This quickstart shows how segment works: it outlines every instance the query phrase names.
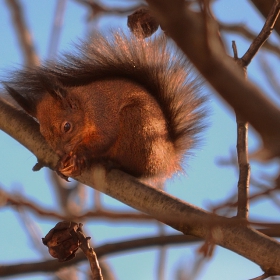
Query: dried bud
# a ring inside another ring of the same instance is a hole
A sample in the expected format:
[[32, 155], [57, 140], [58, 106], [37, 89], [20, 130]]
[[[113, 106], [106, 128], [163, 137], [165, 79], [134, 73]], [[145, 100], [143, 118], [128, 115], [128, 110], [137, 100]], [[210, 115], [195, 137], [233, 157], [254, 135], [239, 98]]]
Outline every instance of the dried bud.
[[78, 239], [76, 232], [80, 226], [76, 223], [63, 221], [65, 222], [58, 222], [55, 227], [49, 231], [49, 232], [42, 240], [43, 244], [49, 248], [49, 252], [52, 257], [56, 258], [61, 262], [70, 260], [74, 258], [75, 254], [78, 249], [80, 245], [80, 241]]
[[143, 8], [138, 10], [132, 14], [128, 16], [127, 24], [130, 29], [132, 33], [138, 37], [145, 37], [143, 38], [149, 37], [158, 29], [159, 25], [156, 21], [151, 15], [148, 9]]

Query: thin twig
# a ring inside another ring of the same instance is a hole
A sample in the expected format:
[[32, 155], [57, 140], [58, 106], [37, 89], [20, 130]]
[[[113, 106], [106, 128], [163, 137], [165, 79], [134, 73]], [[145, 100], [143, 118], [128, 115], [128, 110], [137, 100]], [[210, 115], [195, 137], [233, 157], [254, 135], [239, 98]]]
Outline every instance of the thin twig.
[[237, 153], [239, 169], [238, 192], [238, 203], [237, 216], [241, 218], [248, 218], [249, 208], [249, 201], [248, 197], [249, 191], [250, 169], [250, 166], [248, 156], [248, 122], [244, 121], [239, 114], [236, 114], [237, 130]]
[[41, 239], [41, 232], [39, 226], [35, 222], [25, 210], [24, 208], [19, 206], [18, 209], [17, 213], [19, 217], [18, 220], [22, 225], [22, 231], [26, 230], [26, 235], [29, 239], [29, 243], [33, 245], [34, 251], [36, 250], [36, 251], [42, 255], [42, 257], [47, 257], [48, 255], [46, 251], [40, 246], [42, 242]]
[[[264, 196], [267, 196], [274, 193], [275, 191], [279, 190], [279, 187], [275, 187], [273, 188], [269, 188], [263, 191], [261, 191], [251, 195], [248, 199], [251, 201]], [[231, 196], [226, 202], [212, 209], [213, 212], [216, 213], [217, 213], [217, 211], [226, 207], [236, 207], [238, 204], [238, 202], [232, 202], [235, 198], [235, 196]]]
[[260, 58], [259, 60], [261, 65], [261, 69], [263, 73], [265, 78], [266, 78], [268, 83], [274, 91], [278, 98], [279, 98], [280, 94], [280, 88], [279, 77], [278, 78], [276, 74], [278, 74], [278, 77], [279, 75], [278, 71], [273, 71], [271, 67], [268, 63], [268, 61], [265, 56], [260, 56]]
[[50, 59], [54, 59], [57, 53], [58, 46], [59, 44], [59, 40], [63, 23], [64, 16], [66, 7], [66, 4], [67, 0], [59, 0], [61, 1], [57, 1], [57, 2], [54, 19], [53, 22], [52, 33], [50, 41], [48, 54], [49, 58]]
[[237, 47], [235, 41], [232, 41], [232, 45], [233, 53], [234, 56], [233, 56], [236, 61], [238, 58], [238, 54]]
[[27, 25], [24, 18], [22, 8], [18, 0], [6, 0], [7, 5], [10, 7], [11, 12], [13, 20], [13, 23], [17, 32], [19, 42], [24, 55], [25, 63], [28, 67], [29, 66], [39, 65], [39, 59], [37, 55], [36, 54], [34, 46], [32, 41], [32, 37], [27, 27]]
[[[222, 31], [226, 32], [237, 33], [242, 36], [248, 39], [248, 40], [253, 41], [257, 36], [258, 35], [248, 29], [242, 24], [230, 24], [220, 23], [219, 21], [219, 29]], [[272, 43], [268, 41], [267, 41], [263, 44], [263, 48], [279, 56], [280, 54], [280, 50], [279, 46]]]
[[207, 259], [208, 260], [206, 257], [201, 255], [197, 255], [193, 265], [191, 273], [189, 277], [184, 279], [197, 279], [199, 274], [203, 269], [207, 263]]
[[[158, 252], [158, 256], [157, 273], [157, 279], [160, 280], [164, 280], [165, 278], [165, 270], [167, 258], [167, 250], [166, 246], [161, 246]], [[159, 235], [160, 236], [164, 236], [166, 235], [165, 230], [165, 225], [159, 222], [158, 221]]]
[[103, 219], [108, 219], [114, 221], [119, 221], [121, 220], [125, 222], [155, 222], [154, 218], [148, 215], [141, 213], [137, 213], [127, 211], [125, 212], [103, 210], [89, 211], [84, 213], [80, 215], [64, 215], [58, 212], [48, 210], [43, 208], [31, 201], [25, 198], [18, 195], [16, 198], [13, 196], [0, 189], [0, 199], [6, 203], [3, 205], [21, 207], [33, 212], [38, 215], [42, 217], [54, 218], [61, 220], [70, 220], [68, 219], [82, 220], [91, 218], [98, 219], [102, 218]]
[[[95, 248], [95, 251], [99, 258], [107, 255], [127, 251], [133, 251], [144, 248], [167, 245], [188, 243], [192, 243], [200, 241], [200, 239], [192, 236], [178, 235], [168, 235], [170, 236], [150, 237], [145, 237], [140, 239], [136, 239], [120, 242], [106, 244]], [[11, 265], [0, 265], [0, 277], [4, 277], [22, 274], [28, 274], [42, 272], [53, 272], [63, 268], [64, 267], [69, 267], [86, 260], [85, 255], [82, 253], [78, 252], [75, 258], [69, 261], [65, 262], [59, 262], [56, 260], [50, 260], [39, 262], [33, 262], [23, 263]]]
[[[55, 192], [57, 201], [64, 215], [70, 215], [74, 212], [69, 212], [68, 202], [70, 196], [77, 187], [79, 183], [78, 181], [73, 182], [74, 185], [71, 184], [71, 187], [66, 185], [66, 181], [61, 179], [56, 173], [49, 170], [48, 169], [49, 176], [51, 180], [51, 186]], [[59, 220], [65, 220], [63, 219], [59, 218], [61, 219]]]
[[95, 253], [93, 248], [91, 247], [89, 242], [90, 238], [85, 236], [82, 230], [82, 224], [79, 224], [79, 228], [76, 233], [77, 233], [78, 236], [81, 243], [80, 247], [83, 252], [89, 261], [92, 274], [92, 280], [103, 280], [102, 271], [101, 273], [101, 268], [100, 268], [96, 253]]
[[88, 20], [94, 20], [96, 19], [103, 14], [108, 15], [123, 15], [131, 13], [141, 8], [146, 7], [146, 5], [140, 4], [136, 4], [132, 6], [128, 7], [108, 7], [99, 3], [95, 1], [85, 0], [75, 0], [78, 2], [89, 7], [90, 13]]
[[[249, 192], [250, 168], [248, 156], [248, 122], [242, 118], [242, 117], [236, 110], [237, 136], [237, 156], [239, 169], [238, 192], [238, 200], [237, 217], [247, 219], [249, 211], [249, 198], [248, 200]], [[236, 45], [233, 40], [232, 45], [234, 56], [235, 62], [243, 68], [245, 80], [247, 76], [246, 73], [246, 68], [242, 64], [242, 59], [239, 59]]]
[[[265, 0], [267, 1], [261, 0], [251, 0], [249, 1], [255, 5], [255, 6], [263, 16], [264, 18], [268, 18], [267, 17], [270, 11], [270, 9], [273, 4], [274, 0]], [[274, 28], [276, 32], [280, 35], [280, 22], [278, 21], [277, 21]]]
[[243, 63], [243, 66], [248, 66], [253, 58], [264, 43], [267, 40], [271, 33], [274, 27], [276, 21], [279, 15], [280, 9], [280, 5], [279, 0], [275, 0], [271, 8], [270, 12], [262, 29], [258, 36], [256, 37], [245, 54], [243, 56], [241, 59]]

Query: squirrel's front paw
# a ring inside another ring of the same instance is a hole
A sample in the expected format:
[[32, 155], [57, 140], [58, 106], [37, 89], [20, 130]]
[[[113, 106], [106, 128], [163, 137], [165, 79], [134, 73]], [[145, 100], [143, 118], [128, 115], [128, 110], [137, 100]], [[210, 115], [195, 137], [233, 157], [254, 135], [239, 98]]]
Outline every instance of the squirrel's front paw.
[[74, 177], [80, 175], [82, 171], [86, 166], [86, 161], [84, 157], [79, 157], [71, 151], [70, 153], [65, 155], [59, 160], [57, 165], [56, 170], [59, 176], [68, 181], [68, 177]]

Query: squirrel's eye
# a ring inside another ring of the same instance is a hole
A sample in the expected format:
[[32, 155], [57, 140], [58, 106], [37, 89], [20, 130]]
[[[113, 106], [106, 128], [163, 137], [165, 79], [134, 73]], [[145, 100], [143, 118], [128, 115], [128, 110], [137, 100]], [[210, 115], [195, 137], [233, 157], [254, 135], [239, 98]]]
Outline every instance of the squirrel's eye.
[[70, 131], [72, 127], [71, 123], [67, 122], [64, 122], [62, 125], [62, 131], [66, 133]]

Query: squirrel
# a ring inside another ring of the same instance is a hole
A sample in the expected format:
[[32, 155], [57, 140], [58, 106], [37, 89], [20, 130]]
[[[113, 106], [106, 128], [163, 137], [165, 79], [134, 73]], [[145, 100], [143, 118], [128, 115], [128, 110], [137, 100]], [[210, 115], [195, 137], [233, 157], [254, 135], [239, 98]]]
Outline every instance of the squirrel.
[[204, 97], [200, 95], [198, 78], [193, 78], [191, 67], [184, 55], [174, 50], [163, 36], [144, 40], [131, 35], [127, 36], [120, 32], [116, 32], [107, 37], [98, 34], [91, 42], [82, 44], [79, 48], [79, 54], [66, 54], [57, 62], [48, 62], [44, 65], [17, 71], [5, 85], [8, 94], [30, 115], [38, 121], [41, 134], [60, 158], [56, 167], [56, 172], [65, 179], [80, 175], [84, 170], [95, 164], [102, 164], [108, 168], [116, 168], [139, 178], [156, 178], [165, 179], [182, 170], [182, 165], [185, 157], [194, 146], [202, 126]]

